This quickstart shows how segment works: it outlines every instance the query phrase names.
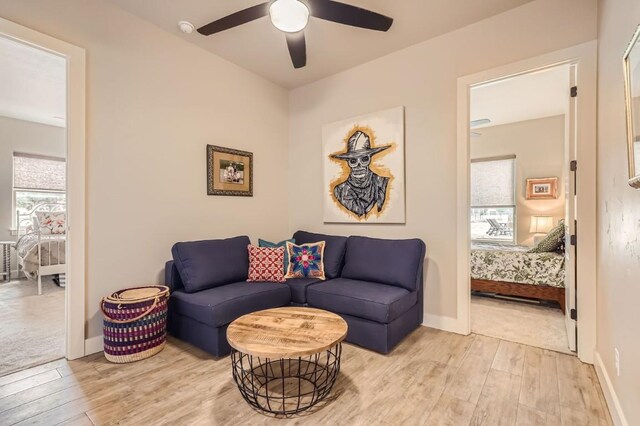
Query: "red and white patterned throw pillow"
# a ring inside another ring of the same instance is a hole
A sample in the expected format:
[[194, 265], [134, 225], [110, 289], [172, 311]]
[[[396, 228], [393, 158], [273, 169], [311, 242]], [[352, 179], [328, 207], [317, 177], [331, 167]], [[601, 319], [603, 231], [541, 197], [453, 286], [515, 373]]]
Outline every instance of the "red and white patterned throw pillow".
[[249, 261], [248, 282], [285, 282], [284, 271], [284, 257], [285, 251], [284, 247], [272, 248], [260, 247], [248, 245]]

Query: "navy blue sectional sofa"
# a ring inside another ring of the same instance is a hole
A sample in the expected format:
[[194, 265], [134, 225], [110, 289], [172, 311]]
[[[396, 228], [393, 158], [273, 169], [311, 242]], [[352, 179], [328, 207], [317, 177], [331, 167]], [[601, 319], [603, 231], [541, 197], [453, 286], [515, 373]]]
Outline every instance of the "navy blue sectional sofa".
[[166, 283], [171, 290], [169, 305], [169, 333], [218, 357], [228, 355], [231, 349], [226, 339], [226, 330], [229, 324], [238, 317], [259, 310], [292, 305], [319, 308], [339, 314], [350, 325], [346, 341], [382, 353], [388, 353], [407, 335], [423, 322], [423, 268], [426, 246], [420, 239], [388, 240], [354, 236], [350, 237], [334, 236], [298, 231], [293, 235], [297, 244], [326, 241], [324, 260], [326, 280], [308, 279], [293, 279], [283, 283], [247, 283], [249, 238], [245, 236], [222, 240], [176, 243], [172, 249], [173, 261], [167, 262], [165, 271]]

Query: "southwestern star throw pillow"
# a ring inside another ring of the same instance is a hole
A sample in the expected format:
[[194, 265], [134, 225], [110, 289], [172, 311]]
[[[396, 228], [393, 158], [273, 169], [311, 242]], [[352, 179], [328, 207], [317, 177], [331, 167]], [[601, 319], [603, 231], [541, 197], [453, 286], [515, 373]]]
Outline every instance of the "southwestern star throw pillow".
[[286, 244], [286, 248], [289, 261], [289, 266], [285, 278], [314, 278], [324, 280], [325, 276], [323, 259], [325, 243], [326, 242], [322, 241], [317, 243], [298, 245], [288, 242]]
[[264, 248], [248, 245], [249, 261], [248, 282], [286, 282], [283, 271], [285, 250], [284, 247], [272, 248]]

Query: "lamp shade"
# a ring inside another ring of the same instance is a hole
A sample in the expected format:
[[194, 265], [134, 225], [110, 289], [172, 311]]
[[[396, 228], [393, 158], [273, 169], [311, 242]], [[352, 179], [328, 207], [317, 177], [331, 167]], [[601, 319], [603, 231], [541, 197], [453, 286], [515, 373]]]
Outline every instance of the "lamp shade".
[[532, 216], [531, 219], [530, 233], [542, 233], [547, 234], [553, 227], [553, 218], [550, 216]]

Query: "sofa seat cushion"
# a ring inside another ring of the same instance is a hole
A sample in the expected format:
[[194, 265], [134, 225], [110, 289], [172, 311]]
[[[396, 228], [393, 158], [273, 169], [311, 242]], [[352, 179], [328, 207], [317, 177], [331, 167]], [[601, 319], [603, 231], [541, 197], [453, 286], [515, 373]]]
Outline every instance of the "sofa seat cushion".
[[193, 293], [206, 289], [246, 280], [249, 267], [249, 259], [247, 249], [250, 241], [247, 235], [228, 239], [186, 242], [176, 243], [172, 248], [172, 254], [186, 292]]
[[323, 255], [324, 271], [327, 279], [332, 279], [340, 276], [342, 270], [347, 242], [347, 237], [312, 233], [304, 231], [297, 231], [293, 236], [296, 244], [298, 245], [314, 243], [322, 241], [326, 243]]
[[301, 278], [299, 279], [288, 279], [285, 284], [289, 286], [291, 293], [291, 299], [293, 303], [302, 304], [307, 304], [307, 292], [310, 285], [316, 284], [325, 282], [325, 281], [313, 278]]
[[417, 303], [417, 292], [410, 292], [403, 288], [365, 281], [338, 278], [318, 285], [309, 286], [307, 293], [307, 303], [312, 307], [323, 309], [339, 314], [343, 314], [387, 324], [399, 317]]
[[170, 307], [177, 313], [213, 327], [218, 327], [226, 325], [241, 316], [256, 311], [289, 305], [291, 298], [289, 287], [285, 284], [271, 283], [255, 283], [239, 282], [205, 290], [195, 293], [190, 293], [180, 290], [172, 293]]
[[345, 264], [340, 277], [358, 280], [371, 281], [398, 287], [413, 291], [418, 290], [425, 254], [425, 245], [420, 239], [392, 240], [353, 236], [348, 239], [346, 249]]

